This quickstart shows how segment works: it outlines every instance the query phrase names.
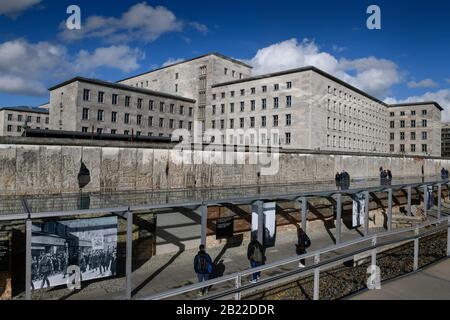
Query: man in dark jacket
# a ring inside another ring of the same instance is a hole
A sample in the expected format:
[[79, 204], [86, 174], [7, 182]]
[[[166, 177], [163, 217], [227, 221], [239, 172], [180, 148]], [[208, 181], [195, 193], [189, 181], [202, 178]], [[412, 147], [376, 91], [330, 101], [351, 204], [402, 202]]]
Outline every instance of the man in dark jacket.
[[339, 190], [339, 189], [341, 185], [341, 177], [338, 171], [335, 176], [335, 183], [338, 190]]
[[[213, 272], [213, 263], [211, 257], [207, 254], [205, 250], [205, 246], [203, 244], [199, 246], [199, 251], [197, 255], [195, 256], [194, 261], [194, 268], [196, 275], [197, 273], [198, 280], [199, 282], [208, 281], [212, 272]], [[208, 288], [205, 287], [200, 290], [199, 295], [201, 296], [208, 293]]]
[[[255, 238], [253, 238], [253, 239], [249, 244], [247, 251], [247, 257], [250, 263], [251, 268], [255, 268], [260, 266], [264, 264], [265, 257], [264, 256], [264, 250], [262, 246], [259, 241]], [[257, 272], [252, 274], [252, 278], [251, 282], [254, 283], [261, 277], [261, 273]]]
[[[298, 231], [298, 243], [296, 246], [296, 251], [297, 255], [302, 255], [307, 253], [306, 249], [311, 245], [311, 241], [304, 230], [301, 227]], [[301, 259], [299, 263], [299, 268], [301, 268], [305, 267], [305, 259]]]

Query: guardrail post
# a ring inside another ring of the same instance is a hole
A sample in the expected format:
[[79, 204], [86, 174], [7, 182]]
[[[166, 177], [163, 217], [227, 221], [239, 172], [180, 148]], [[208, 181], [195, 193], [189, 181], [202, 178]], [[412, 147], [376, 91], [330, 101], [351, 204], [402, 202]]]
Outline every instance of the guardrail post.
[[370, 201], [369, 192], [367, 191], [364, 192], [365, 198], [365, 203], [364, 222], [364, 236], [368, 236], [369, 234], [369, 205]]
[[424, 214], [426, 218], [427, 216], [427, 215], [428, 207], [427, 209], [428, 203], [428, 186], [426, 185], [424, 185]]
[[[318, 267], [314, 269], [314, 284], [313, 299], [315, 300], [319, 300], [320, 282], [320, 268]], [[317, 265], [319, 262], [320, 264], [320, 254], [317, 254], [314, 259], [314, 263]]]
[[340, 244], [341, 242], [341, 236], [342, 216], [342, 196], [339, 192], [337, 195], [336, 203], [337, 201], [336, 216], [336, 244]]
[[[235, 287], [236, 289], [240, 289], [242, 284], [242, 276], [240, 273], [236, 278], [235, 283]], [[241, 300], [241, 293], [240, 291], [235, 294], [235, 300]]]
[[263, 206], [264, 202], [262, 201], [257, 201], [256, 203], [258, 219], [258, 226], [257, 235], [257, 239], [260, 244], [264, 245], [264, 208]]
[[126, 244], [126, 299], [131, 299], [132, 295], [132, 244], [133, 238], [132, 240], [133, 222], [133, 214], [130, 210], [126, 215], [127, 217], [127, 221]]
[[200, 208], [201, 220], [201, 244], [205, 246], [206, 248], [207, 231], [207, 227], [208, 211], [208, 207], [206, 204], [202, 204]]
[[412, 215], [411, 209], [412, 199], [412, 187], [410, 186], [408, 187], [407, 188], [407, 211], [408, 215]]
[[437, 218], [440, 219], [441, 219], [441, 215], [442, 199], [442, 184], [438, 184], [438, 209]]
[[32, 276], [31, 274], [32, 270], [31, 262], [32, 260], [32, 253], [31, 249], [32, 245], [32, 220], [28, 218], [26, 221], [26, 245], [25, 252], [26, 250], [25, 272], [25, 299], [27, 300], [31, 300], [32, 298], [31, 292]]
[[371, 264], [372, 266], [376, 266], [377, 262], [377, 249], [375, 248], [377, 244], [377, 236], [374, 236], [372, 239], [372, 245], [374, 248], [371, 252]]
[[307, 199], [306, 197], [302, 197], [301, 200], [301, 220], [302, 218], [301, 224], [302, 228], [306, 233], [307, 223], [307, 216], [308, 204]]
[[[419, 238], [415, 238], [417, 239], [414, 239], [414, 259], [413, 270], [416, 271], [419, 269]], [[415, 231], [415, 235], [418, 236], [420, 232], [418, 227]]]
[[388, 231], [391, 231], [392, 229], [392, 199], [393, 193], [391, 187], [388, 191], [388, 224], [387, 222]]

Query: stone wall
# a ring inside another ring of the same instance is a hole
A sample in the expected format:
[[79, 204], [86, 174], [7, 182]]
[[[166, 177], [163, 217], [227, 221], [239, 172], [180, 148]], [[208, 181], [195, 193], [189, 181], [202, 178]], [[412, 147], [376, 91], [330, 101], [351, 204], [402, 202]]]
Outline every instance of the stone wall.
[[[130, 144], [126, 148], [123, 143], [116, 147], [109, 143], [107, 147], [98, 146], [60, 145], [48, 145], [43, 141], [41, 145], [13, 144], [0, 144], [0, 195], [23, 195], [73, 193], [79, 191], [77, 178], [82, 161], [90, 171], [91, 181], [84, 190], [88, 192], [138, 190], [159, 190], [201, 187], [226, 187], [261, 184], [275, 184], [299, 182], [326, 181], [333, 180], [336, 172], [346, 169], [354, 179], [377, 178], [379, 166], [392, 169], [394, 177], [420, 177], [423, 165], [426, 176], [439, 175], [442, 167], [450, 168], [450, 160], [437, 158], [418, 158], [363, 154], [334, 154], [322, 152], [281, 151], [279, 158], [279, 172], [272, 176], [259, 175], [262, 166], [258, 164], [185, 164], [174, 161], [179, 152], [162, 148], [148, 147]], [[207, 157], [212, 153], [205, 151], [187, 152], [185, 158], [192, 159], [202, 156]], [[233, 154], [243, 157], [248, 163], [250, 155], [262, 155], [255, 152], [247, 154], [241, 152]]]

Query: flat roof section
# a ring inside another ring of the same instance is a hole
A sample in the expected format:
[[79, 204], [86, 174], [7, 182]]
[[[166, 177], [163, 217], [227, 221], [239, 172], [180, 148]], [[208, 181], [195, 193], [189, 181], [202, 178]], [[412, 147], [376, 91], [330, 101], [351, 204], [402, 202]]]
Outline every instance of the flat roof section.
[[14, 107], [0, 107], [0, 111], [7, 111], [26, 112], [42, 114], [49, 114], [49, 111], [41, 108], [39, 110], [39, 108], [23, 106], [18, 106]]
[[251, 77], [243, 79], [221, 83], [216, 84], [211, 86], [214, 88], [241, 83], [259, 80], [268, 78], [290, 74], [304, 72], [309, 71], [313, 71], [356, 92], [372, 100], [385, 106], [389, 106], [386, 103], [378, 99], [355, 87], [339, 79], [334, 76], [315, 67], [311, 66], [306, 67], [298, 68], [272, 73]]
[[69, 84], [77, 81], [87, 83], [108, 87], [116, 89], [124, 90], [146, 94], [166, 98], [184, 101], [194, 103], [196, 102], [196, 100], [180, 96], [168, 94], [151, 90], [140, 88], [122, 84], [114, 83], [106, 81], [81, 77], [76, 77], [61, 83], [48, 89], [50, 91], [54, 90]]
[[147, 74], [148, 74], [181, 64], [193, 61], [209, 56], [214, 55], [220, 58], [242, 65], [251, 69], [253, 68], [253, 67], [241, 61], [231, 58], [219, 53], [213, 52], [202, 55], [186, 60], [185, 60], [172, 64], [162, 67], [149, 71], [136, 75], [123, 79], [117, 81], [117, 82], [121, 82]]
[[400, 107], [415, 106], [432, 105], [436, 106], [440, 111], [442, 111], [444, 110], [442, 106], [440, 106], [437, 102], [433, 101], [426, 101], [424, 102], [413, 102], [409, 103], [393, 104], [388, 106], [391, 107]]

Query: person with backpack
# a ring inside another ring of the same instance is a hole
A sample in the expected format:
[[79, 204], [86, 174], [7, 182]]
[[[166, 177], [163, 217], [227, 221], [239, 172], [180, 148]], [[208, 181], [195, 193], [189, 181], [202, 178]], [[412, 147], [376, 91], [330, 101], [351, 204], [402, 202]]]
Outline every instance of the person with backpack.
[[[311, 241], [307, 234], [306, 233], [301, 227], [298, 231], [298, 243], [296, 246], [296, 252], [299, 256], [307, 253], [306, 249], [311, 246]], [[304, 268], [305, 266], [305, 259], [301, 259], [299, 262], [299, 268]]]
[[[197, 276], [199, 282], [208, 281], [213, 271], [213, 263], [211, 257], [207, 254], [205, 250], [205, 246], [203, 244], [199, 246], [199, 250], [198, 254], [194, 257], [194, 269]], [[199, 295], [202, 296], [208, 293], [208, 288], [205, 287], [200, 290]]]
[[[253, 238], [251, 242], [249, 244], [247, 252], [247, 257], [250, 263], [251, 268], [255, 268], [260, 266], [264, 264], [264, 251], [262, 246], [256, 238]], [[258, 281], [261, 276], [261, 272], [257, 272], [252, 274], [252, 280], [249, 282], [255, 283]]]

